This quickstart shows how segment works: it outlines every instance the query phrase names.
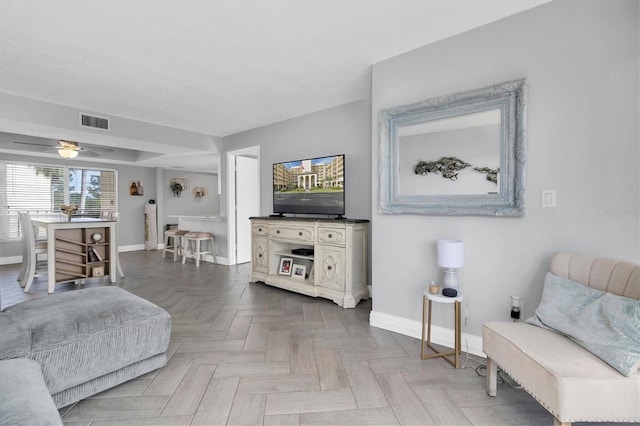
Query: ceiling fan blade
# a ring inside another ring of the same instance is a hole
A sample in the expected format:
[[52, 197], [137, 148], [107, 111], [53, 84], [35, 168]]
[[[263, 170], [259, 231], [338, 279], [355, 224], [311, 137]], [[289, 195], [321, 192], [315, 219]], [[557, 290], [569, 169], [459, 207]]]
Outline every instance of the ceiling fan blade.
[[13, 143], [18, 144], [26, 145], [45, 146], [51, 148], [58, 148], [53, 146], [49, 143], [41, 143], [29, 142], [13, 141]]
[[96, 146], [92, 146], [87, 148], [80, 146], [76, 143], [70, 141], [66, 141], [60, 140], [56, 145], [52, 145], [49, 143], [25, 142], [19, 141], [12, 141], [16, 144], [38, 146], [45, 147], [49, 150], [58, 150], [66, 148], [82, 152], [84, 156], [91, 157], [99, 157], [100, 154], [93, 151], [114, 152], [114, 150], [110, 148], [105, 148]]
[[87, 149], [96, 151], [113, 152], [114, 150], [110, 148], [106, 148], [95, 146], [92, 145], [91, 147], [87, 148], [82, 148], [81, 146], [81, 149]]

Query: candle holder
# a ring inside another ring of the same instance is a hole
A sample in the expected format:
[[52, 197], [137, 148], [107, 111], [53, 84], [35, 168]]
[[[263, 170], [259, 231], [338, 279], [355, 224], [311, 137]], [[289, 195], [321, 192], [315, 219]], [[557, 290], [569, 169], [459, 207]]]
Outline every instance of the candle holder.
[[69, 205], [61, 205], [60, 208], [61, 211], [67, 215], [67, 218], [70, 223], [72, 216], [72, 214], [78, 210], [77, 206]]

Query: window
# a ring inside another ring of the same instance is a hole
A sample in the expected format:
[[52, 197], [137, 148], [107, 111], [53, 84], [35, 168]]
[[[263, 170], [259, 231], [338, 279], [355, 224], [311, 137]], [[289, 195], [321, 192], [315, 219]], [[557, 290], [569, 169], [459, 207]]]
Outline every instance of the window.
[[115, 212], [117, 207], [117, 175], [115, 170], [107, 170], [32, 164], [0, 162], [0, 208], [0, 241], [14, 240], [21, 238], [17, 212], [24, 211], [35, 217], [60, 216], [60, 204], [73, 205], [78, 207], [77, 215], [85, 217], [100, 217], [102, 212]]

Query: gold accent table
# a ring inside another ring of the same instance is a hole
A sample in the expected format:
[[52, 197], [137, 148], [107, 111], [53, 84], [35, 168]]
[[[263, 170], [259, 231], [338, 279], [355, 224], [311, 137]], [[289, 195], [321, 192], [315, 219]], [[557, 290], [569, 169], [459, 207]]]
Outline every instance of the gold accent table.
[[[461, 303], [464, 296], [460, 293], [455, 297], [449, 297], [438, 294], [431, 294], [427, 288], [423, 295], [422, 333], [421, 352], [421, 360], [438, 357], [442, 357], [457, 369], [459, 362], [459, 355], [461, 352]], [[450, 304], [454, 304], [454, 318], [455, 322], [454, 339], [454, 350], [451, 352], [440, 352], [431, 345], [431, 322], [432, 302]], [[425, 355], [425, 345], [436, 353]], [[427, 338], [425, 342], [425, 327], [427, 331]], [[454, 356], [452, 361], [450, 356]]]

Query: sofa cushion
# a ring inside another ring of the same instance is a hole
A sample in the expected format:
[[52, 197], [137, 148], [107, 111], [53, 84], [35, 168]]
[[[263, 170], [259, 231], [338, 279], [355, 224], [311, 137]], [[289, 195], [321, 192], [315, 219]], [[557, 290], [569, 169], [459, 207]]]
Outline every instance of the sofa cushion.
[[[45, 381], [52, 394], [86, 382], [137, 362], [165, 352], [169, 343], [171, 320], [166, 311], [150, 302], [117, 287], [105, 286], [56, 294], [9, 307], [2, 315], [21, 317], [23, 322], [15, 320], [20, 328], [25, 324], [30, 332], [27, 346], [21, 351], [14, 350], [10, 356], [30, 358], [40, 363]], [[17, 346], [22, 348], [23, 342], [16, 336]]]
[[14, 358], [22, 355], [26, 353], [30, 350], [30, 333], [29, 326], [20, 313], [12, 313], [2, 312], [0, 315], [0, 330], [3, 330], [0, 334], [0, 359]]
[[565, 335], [609, 364], [622, 374], [629, 376], [638, 371], [640, 367], [640, 301], [591, 288], [567, 278], [555, 275], [549, 272], [546, 276], [542, 298], [534, 317], [528, 319], [526, 323], [547, 328]]
[[40, 425], [63, 425], [62, 421], [45, 384], [40, 367], [37, 362], [24, 358], [0, 360], [0, 363], [0, 405], [0, 424], [5, 426]]
[[597, 357], [569, 339], [552, 331], [524, 323], [513, 323], [491, 322], [483, 325], [483, 350], [508, 374], [553, 414], [563, 421], [630, 421], [627, 419], [640, 419], [640, 373], [636, 373], [629, 377], [624, 377]]

